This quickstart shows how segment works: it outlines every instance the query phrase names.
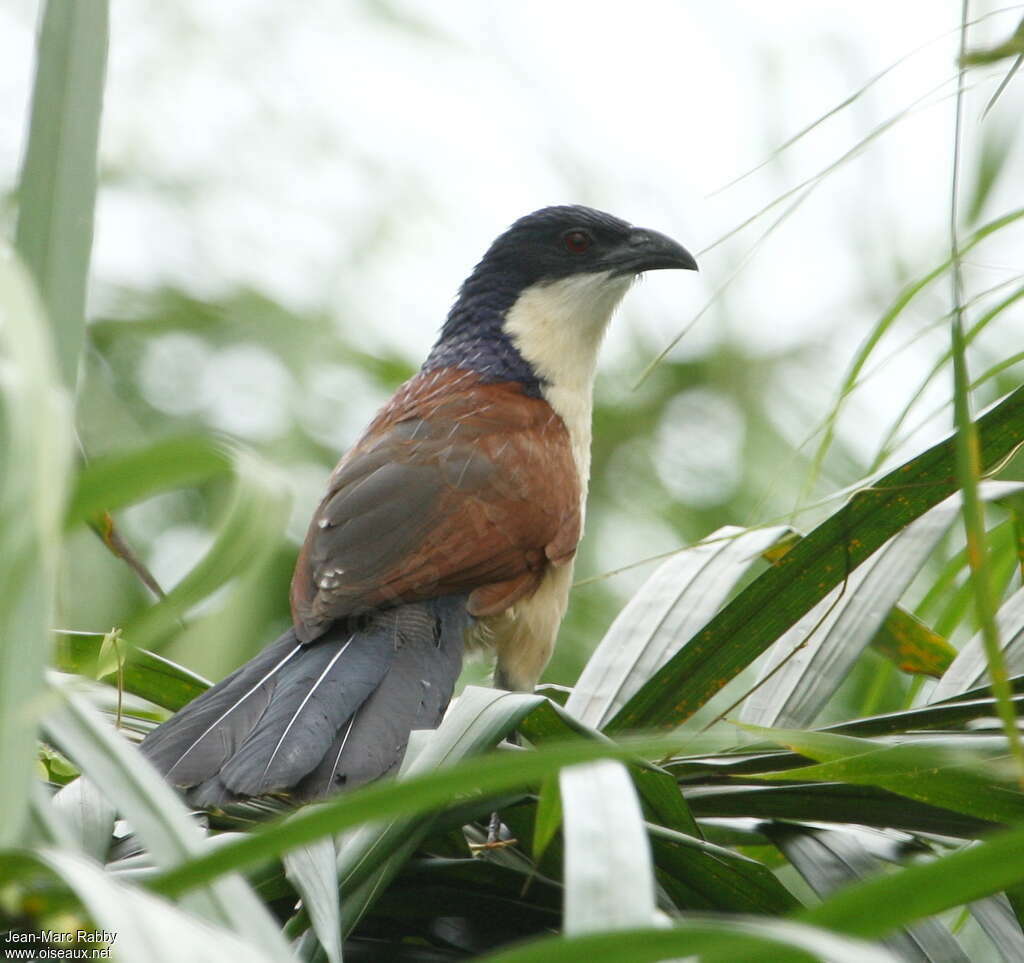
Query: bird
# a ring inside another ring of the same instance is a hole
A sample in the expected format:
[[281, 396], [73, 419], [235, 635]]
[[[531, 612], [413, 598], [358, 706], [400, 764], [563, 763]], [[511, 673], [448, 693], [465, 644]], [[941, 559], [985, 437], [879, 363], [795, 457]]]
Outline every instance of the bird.
[[150, 732], [140, 745], [143, 753], [195, 808], [217, 810], [256, 797], [279, 797], [299, 805], [369, 782], [398, 769], [412, 730], [437, 728], [451, 698], [466, 650], [485, 649], [495, 653], [494, 685], [513, 691], [532, 691], [549, 660], [567, 604], [575, 554], [583, 529], [589, 479], [593, 388], [599, 348], [614, 311], [635, 279], [649, 270], [697, 270], [695, 258], [674, 239], [589, 207], [559, 204], [523, 216], [497, 237], [464, 282], [421, 369], [395, 392], [332, 472], [297, 559], [290, 590], [292, 625], [280, 638]]

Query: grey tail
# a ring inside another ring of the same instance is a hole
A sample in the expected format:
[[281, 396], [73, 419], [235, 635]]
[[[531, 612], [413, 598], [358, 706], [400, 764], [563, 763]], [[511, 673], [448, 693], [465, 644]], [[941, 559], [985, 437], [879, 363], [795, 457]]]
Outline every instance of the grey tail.
[[199, 808], [217, 808], [247, 798], [279, 793], [306, 802], [387, 774], [400, 765], [411, 729], [437, 727], [445, 710], [461, 667], [464, 634], [469, 621], [463, 596], [407, 604], [371, 614], [354, 625], [336, 624], [311, 644], [300, 644], [291, 629], [252, 660], [197, 698], [147, 736], [140, 747], [154, 765]]

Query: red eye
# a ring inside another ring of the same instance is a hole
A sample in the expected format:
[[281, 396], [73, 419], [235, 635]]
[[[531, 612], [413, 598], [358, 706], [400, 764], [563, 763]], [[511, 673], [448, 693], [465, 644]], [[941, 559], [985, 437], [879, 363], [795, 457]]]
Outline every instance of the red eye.
[[565, 246], [568, 251], [574, 254], [580, 254], [586, 252], [592, 244], [592, 238], [588, 233], [582, 230], [569, 230], [563, 237], [563, 241]]

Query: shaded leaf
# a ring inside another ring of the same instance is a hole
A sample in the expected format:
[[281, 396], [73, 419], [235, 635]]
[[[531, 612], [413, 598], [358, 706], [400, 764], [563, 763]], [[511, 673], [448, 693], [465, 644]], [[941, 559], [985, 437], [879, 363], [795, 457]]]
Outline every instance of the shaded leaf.
[[[882, 859], [894, 862], [914, 854], [916, 849], [910, 837], [898, 837], [856, 827], [847, 827], [840, 830], [805, 827], [781, 824], [770, 824], [763, 828], [816, 893], [823, 898], [847, 885], [877, 874], [883, 866]], [[936, 920], [923, 920], [915, 925], [894, 933], [885, 940], [886, 944], [900, 960], [939, 961], [943, 963], [969, 963], [968, 957], [947, 928]]]
[[[606, 726], [611, 732], [653, 725], [669, 727], [684, 721], [891, 537], [938, 502], [949, 496], [955, 488], [953, 438], [948, 438], [859, 492], [841, 509], [826, 520], [730, 602], [641, 688]], [[1018, 389], [979, 418], [981, 464], [988, 467], [998, 462], [1017, 446], [1024, 429], [1024, 388]]]
[[301, 895], [303, 904], [307, 911], [318, 939], [325, 952], [330, 963], [342, 963], [341, 915], [337, 882], [335, 845], [332, 837], [325, 837], [308, 845], [292, 850], [283, 856], [285, 874]]
[[[1024, 798], [1000, 772], [983, 768], [976, 753], [956, 752], [944, 746], [916, 744], [884, 744], [832, 733], [750, 727], [762, 736], [785, 745], [805, 756], [817, 760], [820, 764], [777, 773], [765, 773], [763, 779], [806, 780], [874, 785], [928, 804], [995, 822], [1024, 822]], [[1005, 754], [1005, 743], [995, 751]]]
[[294, 959], [279, 940], [263, 941], [255, 932], [247, 939], [187, 913], [183, 909], [138, 888], [118, 881], [96, 864], [79, 855], [55, 850], [45, 850], [34, 853], [6, 853], [1, 875], [16, 868], [41, 868], [68, 885], [99, 927], [116, 935], [112, 947], [118, 960], [178, 963], [184, 959], [201, 963], [222, 963], [226, 960], [251, 960], [257, 963], [285, 963]]
[[0, 587], [0, 754], [0, 845], [18, 843], [28, 810], [43, 674], [51, 650], [51, 626], [59, 546], [59, 523], [70, 459], [71, 426], [66, 397], [53, 358], [50, 333], [28, 277], [11, 252], [0, 249]]
[[662, 929], [638, 929], [572, 937], [555, 937], [530, 943], [485, 957], [486, 963], [561, 963], [568, 959], [586, 960], [590, 963], [652, 963], [673, 958], [689, 958], [699, 954], [702, 962], [733, 963], [739, 960], [828, 960], [834, 963], [896, 963], [896, 957], [880, 948], [864, 942], [848, 940], [828, 931], [781, 920], [766, 920], [735, 915], [725, 918], [689, 915]]
[[894, 537], [774, 643], [761, 670], [758, 684], [744, 702], [740, 717], [745, 722], [761, 725], [797, 726], [811, 723], [825, 704], [842, 683], [891, 610], [951, 524], [960, 507], [956, 495], [930, 511]]
[[903, 672], [931, 676], [938, 678], [950, 667], [958, 652], [943, 636], [935, 632], [921, 620], [897, 606], [888, 615], [871, 641], [872, 648], [896, 664]]
[[[954, 697], [987, 681], [988, 667], [980, 631], [963, 647], [957, 657], [929, 696], [929, 702], [940, 702]], [[997, 614], [997, 622], [1008, 669], [1012, 673], [1024, 670], [1024, 589], [1020, 589], [1001, 606]]]
[[53, 328], [58, 359], [66, 385], [74, 387], [84, 338], [86, 287], [92, 243], [97, 174], [97, 151], [109, 28], [108, 0], [77, 0], [73, 3], [47, 1], [38, 38], [37, 69], [33, 90], [30, 127], [18, 191], [19, 209], [15, 244], [38, 286]]
[[651, 854], [638, 799], [626, 769], [618, 762], [603, 760], [561, 770], [559, 784], [562, 797], [565, 849], [563, 929], [567, 935], [648, 925], [654, 921], [656, 906]]
[[[177, 711], [212, 685], [208, 680], [173, 662], [145, 649], [134, 648], [129, 650], [122, 676], [125, 691], [172, 711]], [[62, 671], [82, 675], [116, 684], [116, 672], [100, 665], [100, 650], [105, 636], [97, 633], [69, 632], [60, 631], [58, 635], [55, 666]]]
[[588, 661], [565, 705], [569, 713], [588, 725], [600, 729], [686, 641], [716, 613], [742, 577], [767, 549], [778, 542], [789, 530], [783, 527], [745, 530], [729, 526], [715, 532], [702, 542], [665, 560], [624, 607]]
[[[169, 866], [211, 850], [181, 800], [145, 758], [112, 730], [92, 707], [68, 686], [54, 680], [61, 699], [59, 705], [45, 717], [44, 726], [47, 736], [60, 746], [103, 791], [134, 828], [158, 866]], [[188, 906], [201, 915], [221, 922], [241, 933], [253, 934], [272, 950], [283, 948], [278, 930], [268, 912], [240, 877], [220, 881], [187, 899]]]

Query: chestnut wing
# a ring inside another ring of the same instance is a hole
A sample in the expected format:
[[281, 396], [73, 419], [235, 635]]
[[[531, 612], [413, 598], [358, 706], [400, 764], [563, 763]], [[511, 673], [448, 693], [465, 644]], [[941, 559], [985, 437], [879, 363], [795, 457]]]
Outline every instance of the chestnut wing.
[[469, 610], [478, 616], [498, 612], [536, 587], [549, 561], [562, 562], [571, 557], [579, 537], [580, 488], [565, 426], [544, 400], [523, 395], [518, 385], [458, 385], [458, 391], [416, 394], [416, 378], [381, 415], [334, 472], [327, 495], [314, 515], [292, 584], [293, 617], [301, 640], [314, 640], [334, 620], [402, 602], [469, 592]]

